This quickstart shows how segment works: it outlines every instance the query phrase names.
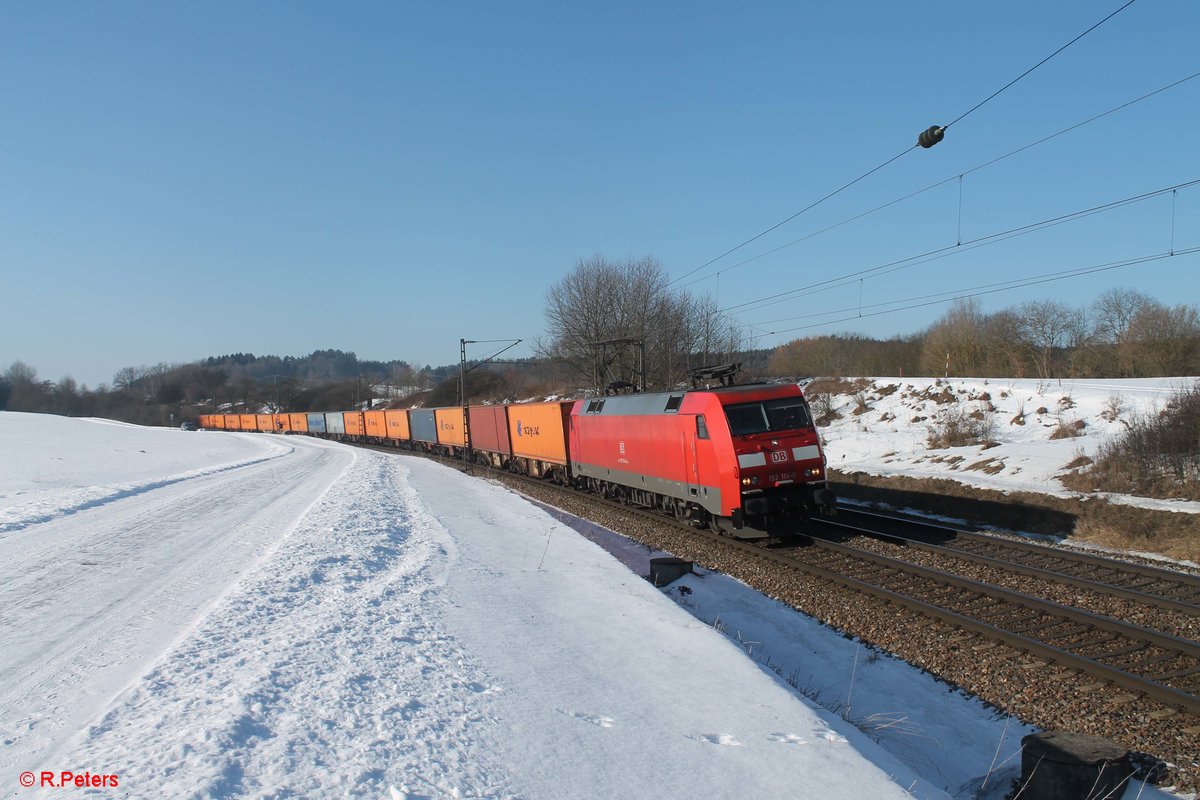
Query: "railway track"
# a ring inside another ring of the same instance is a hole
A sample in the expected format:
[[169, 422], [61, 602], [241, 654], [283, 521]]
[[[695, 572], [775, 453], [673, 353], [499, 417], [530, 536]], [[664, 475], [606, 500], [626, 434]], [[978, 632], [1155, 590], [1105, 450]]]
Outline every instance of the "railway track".
[[1002, 643], [1175, 706], [1200, 715], [1200, 644], [1114, 619], [874, 553], [815, 538], [812, 545], [772, 554], [805, 565], [801, 569], [925, 614]]
[[[834, 529], [878, 538], [918, 550], [957, 558], [1132, 600], [1147, 605], [1200, 618], [1200, 577], [1183, 573], [1055, 548], [1035, 543], [1005, 539], [914, 519], [886, 515], [840, 506], [837, 520], [822, 520], [818, 530]], [[858, 522], [846, 522], [846, 517]]]

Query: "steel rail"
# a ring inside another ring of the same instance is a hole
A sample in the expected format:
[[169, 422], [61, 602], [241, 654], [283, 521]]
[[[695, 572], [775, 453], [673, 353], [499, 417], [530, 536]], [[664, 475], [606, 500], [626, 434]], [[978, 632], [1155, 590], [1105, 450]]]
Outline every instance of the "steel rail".
[[837, 520], [819, 520], [822, 526], [852, 531], [887, 540], [900, 541], [906, 546], [936, 554], [948, 556], [983, 565], [1040, 578], [1058, 583], [1133, 600], [1162, 608], [1200, 616], [1200, 607], [1192, 603], [1124, 587], [1120, 585], [1104, 582], [982, 554], [950, 546], [935, 544], [889, 532], [860, 527]]
[[853, 506], [839, 505], [837, 511], [865, 517], [873, 517], [887, 522], [940, 531], [957, 539], [973, 542], [982, 542], [986, 545], [1004, 547], [1018, 551], [1095, 567], [1099, 569], [1130, 573], [1180, 585], [1200, 597], [1200, 577], [1157, 567], [1120, 561], [1089, 553], [1078, 553], [1060, 548], [1041, 545], [1037, 543], [1003, 539], [972, 531], [917, 519], [887, 515], [873, 511], [866, 511]]
[[[981, 634], [992, 640], [998, 640], [1015, 648], [1075, 669], [1125, 688], [1140, 692], [1151, 698], [1183, 709], [1193, 714], [1200, 715], [1200, 697], [1062, 649], [939, 606], [845, 575], [746, 543], [724, 539], [730, 545], [823, 578], [846, 587], [888, 600], [901, 606], [927, 615], [968, 631]], [[698, 532], [714, 539], [723, 538], [706, 531]]]

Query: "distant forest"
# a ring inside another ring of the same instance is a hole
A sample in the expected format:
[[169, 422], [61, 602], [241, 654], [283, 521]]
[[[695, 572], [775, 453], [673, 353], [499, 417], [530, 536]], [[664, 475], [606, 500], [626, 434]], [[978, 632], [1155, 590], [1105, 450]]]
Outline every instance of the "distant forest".
[[[977, 300], [959, 300], [923, 332], [884, 340], [850, 333], [799, 338], [769, 350], [747, 348], [727, 320], [703, 322], [704, 308], [689, 299], [649, 294], [622, 300], [642, 313], [615, 314], [616, 305], [569, 314], [573, 300], [599, 295], [575, 290], [602, 278], [619, 282], [622, 276], [649, 274], [657, 287], [656, 264], [643, 261], [614, 264], [595, 260], [583, 263], [550, 293], [562, 302], [558, 322], [536, 358], [468, 366], [465, 391], [470, 402], [515, 400], [600, 393], [612, 386], [634, 384], [657, 390], [689, 386], [687, 370], [700, 366], [734, 362], [742, 364], [741, 380], [863, 376], [941, 376], [1071, 378], [1200, 376], [1200, 315], [1194, 305], [1167, 306], [1134, 290], [1111, 290], [1083, 309], [1051, 301], [1028, 302], [990, 315], [982, 312]], [[322, 350], [300, 357], [237, 353], [207, 358], [196, 363], [121, 368], [110, 384], [88, 390], [67, 376], [58, 381], [40, 380], [35, 368], [17, 360], [0, 377], [0, 410], [106, 417], [140, 424], [175, 425], [204, 413], [330, 410], [355, 408], [458, 405], [459, 364], [416, 367], [403, 360], [382, 361], [360, 360], [353, 352]], [[588, 344], [608, 340], [641, 342], [644, 356], [625, 345], [608, 351]], [[590, 315], [592, 327], [581, 331], [570, 326]]]

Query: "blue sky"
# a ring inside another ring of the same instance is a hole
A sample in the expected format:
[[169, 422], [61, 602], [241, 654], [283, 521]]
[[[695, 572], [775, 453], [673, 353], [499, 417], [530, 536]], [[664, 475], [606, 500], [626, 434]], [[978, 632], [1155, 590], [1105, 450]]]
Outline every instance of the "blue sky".
[[[921, 129], [956, 118], [1122, 3], [1113, 2], [916, 2], [621, 3], [1, 3], [0, 21], [0, 369], [19, 358], [52, 380], [68, 374], [93, 386], [127, 365], [178, 362], [234, 351], [298, 355], [328, 347], [434, 365], [457, 361], [459, 339], [535, 338], [542, 333], [545, 291], [580, 259], [655, 256], [678, 278], [909, 147]], [[877, 304], [1167, 252], [1200, 244], [1200, 186], [1022, 237], [757, 308], [746, 303], [946, 246], [1070, 212], [1200, 178], [1200, 78], [963, 178], [957, 181], [733, 269], [734, 265], [994, 158], [1199, 71], [1200, 5], [1192, 0], [1141, 0], [957, 124], [933, 150], [914, 149], [892, 165], [680, 284], [715, 297], [767, 347], [801, 335], [848, 331], [884, 336], [921, 330], [945, 310], [941, 305], [861, 319]], [[1169, 304], [1200, 302], [1200, 255], [1192, 254], [982, 297], [985, 311], [1045, 298], [1083, 306], [1109, 287], [1134, 287]]]

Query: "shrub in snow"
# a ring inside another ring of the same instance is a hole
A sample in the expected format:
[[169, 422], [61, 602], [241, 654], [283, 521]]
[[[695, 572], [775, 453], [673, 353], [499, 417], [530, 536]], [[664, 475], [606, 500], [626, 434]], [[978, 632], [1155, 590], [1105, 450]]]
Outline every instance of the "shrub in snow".
[[969, 412], [964, 406], [957, 405], [940, 412], [936, 422], [928, 427], [927, 446], [931, 449], [962, 446], [982, 445], [994, 441], [994, 416], [984, 411]]
[[1092, 470], [1071, 479], [1070, 488], [1141, 494], [1162, 497], [1182, 497], [1200, 501], [1200, 382], [1176, 393], [1161, 412], [1138, 415], [1128, 422], [1128, 429], [1119, 436], [1100, 445]]
[[1083, 431], [1086, 427], [1086, 423], [1082, 419], [1071, 422], [1061, 421], [1050, 435], [1050, 440], [1056, 440], [1081, 436], [1083, 435]]

